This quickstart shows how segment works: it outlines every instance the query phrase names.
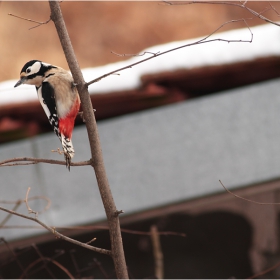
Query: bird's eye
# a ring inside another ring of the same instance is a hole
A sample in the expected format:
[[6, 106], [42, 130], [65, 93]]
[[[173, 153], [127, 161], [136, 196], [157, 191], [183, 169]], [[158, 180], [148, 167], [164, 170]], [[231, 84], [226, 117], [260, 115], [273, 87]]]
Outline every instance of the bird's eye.
[[30, 73], [31, 71], [31, 69], [29, 67], [26, 71], [26, 73]]

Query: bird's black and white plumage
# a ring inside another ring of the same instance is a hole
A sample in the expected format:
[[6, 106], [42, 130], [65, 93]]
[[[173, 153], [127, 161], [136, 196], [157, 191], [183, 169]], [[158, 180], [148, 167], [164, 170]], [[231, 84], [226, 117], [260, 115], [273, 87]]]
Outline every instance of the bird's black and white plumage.
[[71, 141], [74, 122], [80, 107], [80, 99], [72, 77], [67, 71], [59, 67], [37, 60], [31, 60], [24, 65], [20, 74], [20, 79], [15, 86], [16, 87], [22, 84], [26, 84], [35, 85], [39, 100], [43, 108], [54, 131], [61, 141], [66, 161], [66, 165], [70, 171], [71, 160], [74, 155], [74, 149]]

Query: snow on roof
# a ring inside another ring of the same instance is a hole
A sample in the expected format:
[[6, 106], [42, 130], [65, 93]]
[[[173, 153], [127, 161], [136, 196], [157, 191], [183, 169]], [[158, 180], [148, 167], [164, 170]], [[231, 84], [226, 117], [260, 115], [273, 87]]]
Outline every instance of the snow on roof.
[[[263, 25], [251, 28], [253, 35], [253, 43], [240, 42], [236, 43], [229, 43], [217, 41], [180, 49], [150, 60], [146, 62], [120, 72], [119, 75], [112, 75], [100, 81], [89, 86], [90, 94], [133, 89], [139, 86], [141, 82], [141, 75], [146, 74], [157, 73], [165, 71], [172, 71], [178, 69], [188, 69], [212, 65], [219, 65], [249, 60], [269, 56], [280, 56], [280, 27], [270, 24]], [[23, 85], [14, 89], [15, 80], [11, 80], [0, 83], [0, 105], [37, 100], [35, 87]], [[100, 67], [88, 68], [82, 70], [86, 82], [90, 81], [102, 75], [136, 62], [152, 54], [145, 54], [145, 56], [133, 57], [125, 61], [108, 64]], [[243, 28], [215, 34], [210, 37], [210, 39], [243, 40], [249, 41], [251, 38], [251, 34], [248, 28]], [[140, 53], [150, 52], [154, 53], [163, 52], [170, 49], [195, 42], [202, 39], [202, 37], [183, 41], [178, 41], [152, 47], [147, 49]]]

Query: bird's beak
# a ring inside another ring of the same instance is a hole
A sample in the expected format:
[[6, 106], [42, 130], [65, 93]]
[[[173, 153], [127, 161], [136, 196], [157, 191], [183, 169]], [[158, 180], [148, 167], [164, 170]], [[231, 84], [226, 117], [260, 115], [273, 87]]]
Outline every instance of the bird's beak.
[[22, 77], [14, 86], [15, 87], [17, 87], [21, 85], [21, 84], [25, 84], [23, 83], [28, 79], [26, 77]]

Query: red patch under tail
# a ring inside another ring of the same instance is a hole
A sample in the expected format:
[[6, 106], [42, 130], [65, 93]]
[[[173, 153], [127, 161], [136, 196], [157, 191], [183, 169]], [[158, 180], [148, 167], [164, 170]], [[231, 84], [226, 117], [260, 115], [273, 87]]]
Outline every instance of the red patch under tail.
[[79, 97], [78, 99], [77, 97], [75, 104], [72, 109], [65, 118], [59, 120], [59, 129], [61, 133], [62, 134], [66, 137], [70, 139], [72, 138], [72, 133], [74, 126], [75, 119], [79, 111], [80, 105]]

